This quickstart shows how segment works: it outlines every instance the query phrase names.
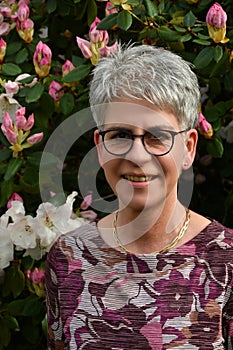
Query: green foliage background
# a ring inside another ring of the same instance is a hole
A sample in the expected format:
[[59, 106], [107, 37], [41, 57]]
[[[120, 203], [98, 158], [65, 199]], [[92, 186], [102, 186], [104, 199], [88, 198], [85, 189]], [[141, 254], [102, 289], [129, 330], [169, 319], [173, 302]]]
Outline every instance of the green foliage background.
[[[33, 62], [33, 56], [37, 43], [41, 40], [47, 44], [53, 52], [51, 72], [46, 78], [40, 79], [33, 88], [23, 87], [15, 97], [21, 105], [26, 107], [28, 114], [33, 112], [35, 116], [35, 132], [43, 131], [46, 135], [41, 143], [24, 151], [22, 156], [13, 160], [7, 139], [0, 133], [0, 205], [2, 214], [6, 209], [6, 204], [12, 193], [17, 191], [23, 198], [27, 213], [34, 213], [41, 202], [38, 172], [42, 152], [48, 138], [60, 123], [74, 113], [88, 107], [88, 86], [92, 65], [89, 60], [84, 58], [76, 43], [75, 36], [83, 37], [88, 33], [90, 25], [97, 16], [102, 20], [98, 28], [108, 30], [111, 45], [117, 40], [123, 43], [143, 43], [169, 49], [193, 63], [201, 87], [208, 87], [207, 96], [202, 105], [202, 112], [214, 128], [214, 138], [207, 139], [200, 135], [197, 155], [194, 166], [194, 173], [205, 175], [206, 181], [195, 184], [191, 208], [203, 214], [216, 219], [233, 228], [233, 144], [221, 138], [218, 132], [222, 127], [226, 127], [233, 119], [233, 68], [230, 57], [233, 46], [233, 4], [231, 0], [222, 1], [221, 4], [228, 16], [226, 37], [230, 39], [226, 44], [215, 43], [209, 36], [205, 20], [207, 11], [214, 2], [210, 0], [180, 0], [176, 1], [150, 0], [112, 0], [118, 12], [105, 17], [105, 2], [97, 2], [93, 0], [51, 0], [43, 1], [31, 0], [30, 5], [30, 18], [34, 21], [35, 29], [33, 41], [29, 44], [25, 43], [14, 28], [4, 39], [7, 43], [6, 56], [0, 72], [1, 80], [13, 80], [21, 73], [28, 73], [35, 77]], [[24, 270], [37, 266], [44, 267], [44, 260], [36, 262], [29, 258], [23, 258], [23, 253], [17, 252], [14, 262], [5, 270], [4, 283], [0, 285], [0, 350], [40, 350], [45, 349], [46, 336], [45, 299], [29, 290], [25, 282]], [[67, 156], [63, 182], [65, 190], [69, 193], [73, 190], [77, 190], [77, 168], [86, 152], [91, 146], [91, 132], [78, 143], [74, 145]], [[60, 82], [79, 82], [75, 86], [64, 86], [65, 93], [58, 104], [55, 104], [48, 92], [49, 85], [52, 80]], [[77, 67], [65, 78], [61, 78], [61, 66], [67, 58]], [[108, 187], [104, 187], [101, 173], [99, 183], [104, 196], [111, 194]], [[48, 28], [48, 36], [42, 40], [39, 36], [41, 28]], [[201, 160], [204, 155], [211, 155], [213, 159], [207, 164]], [[0, 93], [4, 93], [3, 86]]]

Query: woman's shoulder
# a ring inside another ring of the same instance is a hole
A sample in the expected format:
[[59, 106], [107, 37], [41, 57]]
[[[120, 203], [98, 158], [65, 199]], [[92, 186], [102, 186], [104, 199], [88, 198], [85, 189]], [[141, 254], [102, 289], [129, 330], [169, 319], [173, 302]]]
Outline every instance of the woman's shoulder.
[[57, 237], [50, 250], [49, 250], [47, 259], [49, 259], [53, 256], [57, 256], [62, 255], [75, 257], [81, 255], [84, 250], [88, 250], [88, 247], [92, 247], [98, 243], [94, 242], [98, 239], [98, 231], [95, 223], [83, 223], [81, 226], [74, 230], [61, 235]]

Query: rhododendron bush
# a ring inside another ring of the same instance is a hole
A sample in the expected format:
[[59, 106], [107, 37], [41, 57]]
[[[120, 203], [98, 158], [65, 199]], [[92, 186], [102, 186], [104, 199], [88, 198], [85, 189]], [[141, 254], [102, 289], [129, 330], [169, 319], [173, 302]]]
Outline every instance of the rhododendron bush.
[[[233, 4], [231, 0], [226, 0], [219, 3], [208, 0], [113, 0], [109, 1], [85, 0], [2, 0], [0, 6], [0, 212], [0, 349], [18, 349], [43, 350], [46, 346], [46, 315], [44, 285], [44, 269], [47, 253], [58, 236], [80, 226], [83, 222], [96, 220], [97, 213], [90, 207], [97, 200], [88, 187], [88, 180], [92, 169], [87, 169], [85, 174], [86, 182], [84, 194], [79, 191], [77, 180], [78, 168], [86, 154], [92, 147], [92, 130], [85, 133], [79, 142], [73, 144], [61, 166], [65, 197], [46, 186], [46, 199], [41, 195], [40, 163], [47, 143], [54, 131], [73, 115], [89, 107], [88, 92], [92, 69], [102, 57], [110, 56], [120, 43], [138, 43], [166, 48], [173, 51], [192, 63], [200, 83], [201, 99], [198, 122], [199, 142], [194, 168], [194, 192], [190, 207], [203, 214], [215, 218], [228, 226], [233, 227], [233, 52]], [[103, 174], [99, 174], [99, 182], [103, 197], [111, 197], [111, 192], [104, 184]], [[62, 149], [69, 134], [57, 140], [58, 148]], [[58, 166], [54, 163], [53, 171], [47, 175], [52, 180]]]

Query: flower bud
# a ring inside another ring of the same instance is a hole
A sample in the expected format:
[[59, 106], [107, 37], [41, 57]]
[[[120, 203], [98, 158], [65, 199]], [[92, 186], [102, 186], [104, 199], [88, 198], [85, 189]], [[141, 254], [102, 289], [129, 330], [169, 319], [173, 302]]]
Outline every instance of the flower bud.
[[38, 270], [38, 268], [35, 268], [31, 273], [31, 281], [35, 284], [37, 285], [44, 282], [45, 275], [45, 271], [42, 269]]
[[9, 80], [9, 81], [6, 82], [4, 86], [5, 89], [7, 94], [10, 94], [12, 97], [13, 95], [18, 93], [19, 87], [17, 82], [13, 82]]
[[27, 131], [31, 130], [32, 126], [33, 128], [34, 122], [34, 114], [32, 113], [28, 118], [28, 119], [25, 124], [23, 129], [25, 130], [23, 131]]
[[58, 102], [64, 93], [64, 91], [62, 89], [62, 85], [59, 83], [55, 81], [52, 81], [49, 87], [49, 94], [53, 99], [56, 102]]
[[76, 39], [78, 45], [84, 57], [89, 59], [90, 58], [92, 57], [92, 53], [90, 49], [91, 47], [91, 43], [86, 40], [81, 38], [77, 36]]
[[215, 28], [219, 29], [223, 28], [226, 24], [227, 19], [227, 15], [225, 11], [223, 9], [220, 4], [216, 2], [216, 3], [213, 4], [207, 13], [206, 17], [206, 21], [210, 26], [214, 26]]
[[84, 210], [85, 210], [91, 205], [92, 201], [92, 194], [88, 194], [90, 195], [85, 196], [80, 206], [81, 209]]
[[197, 128], [201, 135], [203, 135], [205, 138], [210, 139], [213, 137], [213, 129], [211, 125], [206, 119], [202, 113], [203, 112], [199, 112], [198, 117], [198, 121]]
[[34, 22], [30, 19], [28, 18], [21, 22], [22, 21], [17, 20], [16, 24], [16, 28], [20, 37], [27, 43], [29, 43], [33, 40], [34, 28]]
[[6, 50], [6, 43], [1, 37], [0, 42], [0, 65], [3, 61], [5, 56]]
[[34, 134], [33, 135], [28, 138], [27, 137], [27, 142], [31, 145], [33, 145], [39, 143], [42, 139], [44, 135], [44, 133], [42, 132]]
[[216, 2], [211, 7], [208, 12], [206, 16], [207, 27], [208, 29], [209, 35], [213, 40], [216, 43], [220, 43], [218, 42], [225, 43], [229, 41], [229, 38], [225, 38], [226, 32], [226, 26], [227, 16], [226, 12], [222, 9], [221, 5]]
[[23, 130], [25, 125], [27, 121], [25, 117], [23, 116], [25, 115], [20, 114], [16, 114], [15, 123], [16, 128], [19, 130]]
[[19, 6], [17, 13], [18, 19], [18, 20], [22, 22], [23, 21], [27, 19], [28, 19], [30, 12], [28, 5], [24, 2], [22, 2]]
[[23, 199], [22, 198], [18, 193], [14, 192], [11, 196], [7, 203], [7, 209], [10, 209], [12, 206], [12, 202], [14, 201], [18, 201], [22, 203], [23, 203]]
[[62, 76], [64, 77], [74, 69], [75, 69], [75, 67], [71, 61], [67, 60], [66, 61], [62, 66]]
[[52, 53], [49, 47], [45, 44], [40, 41], [37, 45], [33, 57], [33, 61], [35, 69], [36, 72], [39, 77], [42, 78], [46, 77], [49, 73], [51, 67], [51, 63]]

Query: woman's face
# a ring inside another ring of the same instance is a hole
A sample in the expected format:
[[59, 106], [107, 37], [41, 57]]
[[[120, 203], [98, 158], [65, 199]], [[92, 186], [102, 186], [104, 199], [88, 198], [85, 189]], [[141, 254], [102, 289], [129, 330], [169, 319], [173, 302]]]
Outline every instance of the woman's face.
[[[101, 129], [102, 131], [113, 130], [113, 132], [105, 134], [105, 144], [108, 149], [114, 153], [124, 153], [128, 142], [129, 152], [122, 155], [118, 155], [110, 154], [103, 145], [101, 136], [98, 130], [95, 133], [95, 144], [97, 145], [99, 161], [105, 173], [107, 181], [118, 198], [120, 208], [130, 207], [137, 211], [153, 207], [160, 208], [164, 206], [166, 200], [176, 200], [177, 196], [177, 182], [182, 169], [190, 167], [194, 158], [197, 139], [197, 134], [196, 130], [192, 129], [185, 133], [181, 133], [174, 136], [173, 148], [166, 154], [159, 156], [148, 153], [143, 145], [141, 137], [136, 137], [131, 145], [130, 136], [130, 132], [134, 135], [145, 135], [144, 142], [149, 151], [160, 153], [164, 152], [170, 148], [172, 139], [166, 138], [161, 130], [169, 130], [177, 132], [181, 131], [176, 117], [171, 113], [157, 108], [145, 101], [122, 101], [110, 103], [106, 109], [105, 120], [105, 124]], [[160, 141], [157, 141], [158, 135], [162, 135]], [[123, 146], [124, 152], [120, 151]]]

